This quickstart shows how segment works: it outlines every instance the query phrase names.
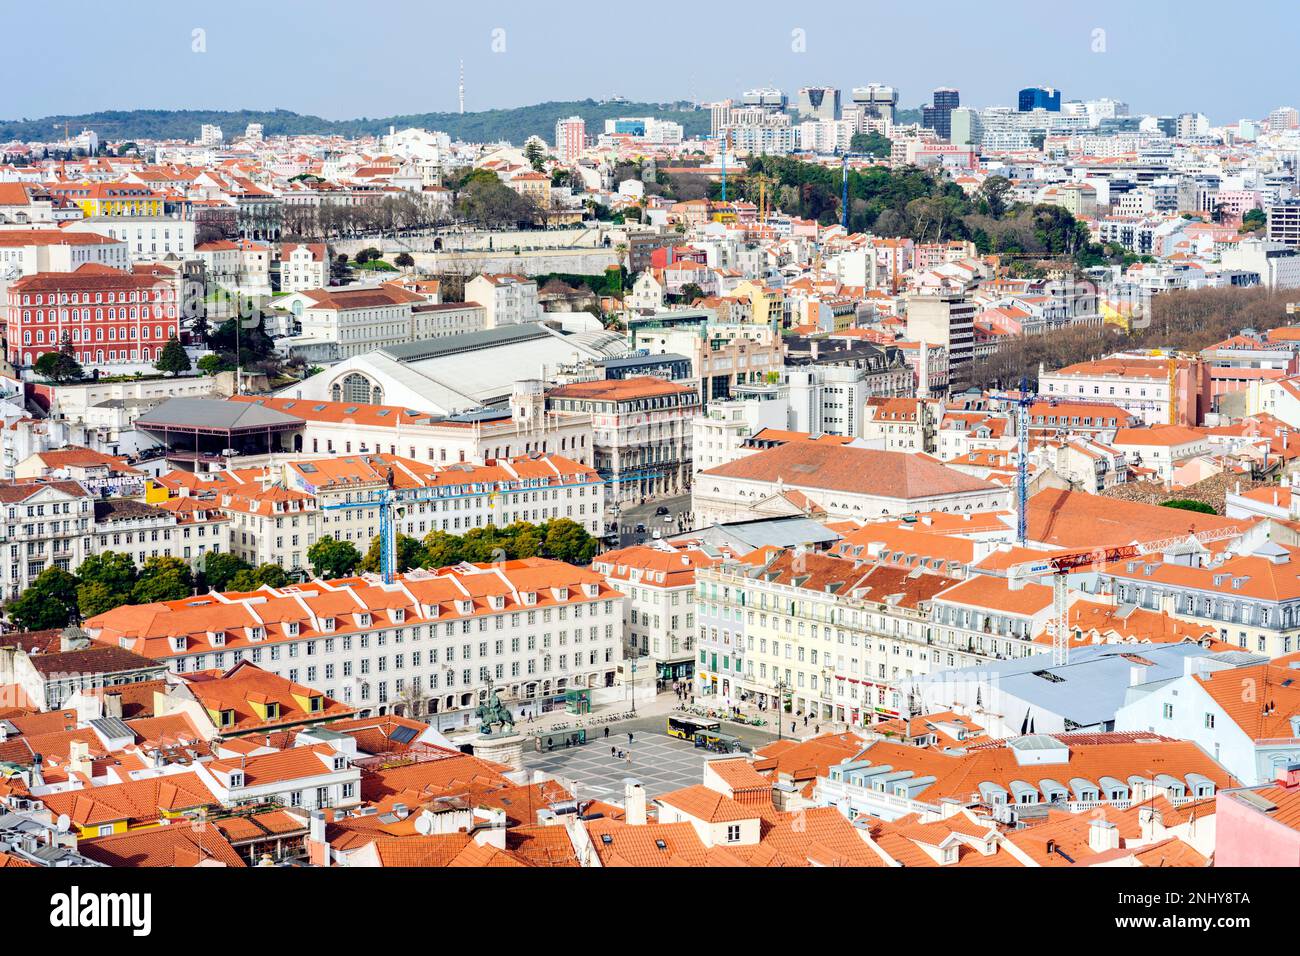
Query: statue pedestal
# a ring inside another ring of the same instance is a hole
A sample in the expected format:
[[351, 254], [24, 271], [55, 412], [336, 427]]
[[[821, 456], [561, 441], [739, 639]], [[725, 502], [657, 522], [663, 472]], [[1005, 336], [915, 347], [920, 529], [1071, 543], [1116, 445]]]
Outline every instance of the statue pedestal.
[[480, 734], [473, 739], [474, 755], [482, 758], [509, 766], [514, 770], [524, 770], [522, 757], [524, 745], [524, 736], [514, 732], [502, 735], [486, 735]]

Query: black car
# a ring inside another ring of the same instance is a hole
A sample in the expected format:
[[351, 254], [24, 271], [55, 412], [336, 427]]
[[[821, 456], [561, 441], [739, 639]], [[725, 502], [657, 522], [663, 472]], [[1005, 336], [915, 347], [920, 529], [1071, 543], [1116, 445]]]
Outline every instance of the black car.
[[646, 527], [644, 523], [638, 523], [635, 528], [635, 533], [646, 533]]
[[655, 514], [658, 516], [670, 515], [670, 510], [665, 506], [659, 506], [656, 510]]

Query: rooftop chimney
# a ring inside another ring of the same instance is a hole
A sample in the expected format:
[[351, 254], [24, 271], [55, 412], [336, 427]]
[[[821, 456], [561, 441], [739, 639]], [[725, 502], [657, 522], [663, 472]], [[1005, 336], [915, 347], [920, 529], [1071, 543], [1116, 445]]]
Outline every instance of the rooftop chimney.
[[1089, 847], [1093, 852], [1100, 853], [1119, 848], [1119, 832], [1115, 824], [1103, 819], [1093, 819], [1089, 826]]
[[636, 779], [628, 778], [625, 782], [625, 797], [624, 806], [626, 823], [630, 825], [645, 825], [647, 821], [646, 796], [643, 786]]
[[326, 818], [324, 810], [316, 809], [311, 812], [309, 819], [308, 851], [311, 864], [315, 866], [330, 866], [330, 848], [326, 838]]
[[1279, 766], [1276, 774], [1275, 783], [1279, 786], [1290, 789], [1300, 785], [1300, 764], [1293, 763], [1285, 765]]

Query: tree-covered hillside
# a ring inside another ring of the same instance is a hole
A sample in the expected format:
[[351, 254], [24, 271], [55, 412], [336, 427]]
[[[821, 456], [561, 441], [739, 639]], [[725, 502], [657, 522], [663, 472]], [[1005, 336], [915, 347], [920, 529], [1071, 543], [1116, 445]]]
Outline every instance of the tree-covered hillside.
[[709, 133], [709, 111], [682, 108], [685, 104], [655, 104], [585, 100], [542, 103], [524, 107], [464, 113], [428, 113], [334, 121], [281, 109], [267, 111], [155, 110], [107, 111], [86, 114], [0, 121], [0, 142], [62, 140], [65, 125], [74, 133], [89, 127], [104, 141], [156, 139], [196, 139], [202, 124], [220, 125], [228, 138], [242, 133], [247, 123], [262, 123], [266, 136], [321, 133], [350, 136], [381, 135], [392, 125], [400, 129], [412, 126], [444, 131], [453, 138], [476, 142], [509, 141], [518, 145], [534, 133], [549, 142], [553, 140], [556, 120], [576, 114], [585, 118], [589, 133], [601, 133], [605, 119], [627, 116], [654, 116], [682, 123], [686, 137]]

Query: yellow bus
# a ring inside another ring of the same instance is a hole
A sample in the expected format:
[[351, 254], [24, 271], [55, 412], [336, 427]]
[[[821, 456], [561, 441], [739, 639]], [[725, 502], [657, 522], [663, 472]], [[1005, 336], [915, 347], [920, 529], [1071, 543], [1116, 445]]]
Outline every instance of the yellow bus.
[[668, 716], [667, 721], [667, 735], [686, 740], [694, 740], [695, 734], [701, 731], [717, 732], [720, 728], [720, 721], [687, 716]]

